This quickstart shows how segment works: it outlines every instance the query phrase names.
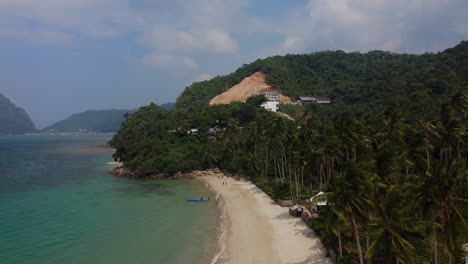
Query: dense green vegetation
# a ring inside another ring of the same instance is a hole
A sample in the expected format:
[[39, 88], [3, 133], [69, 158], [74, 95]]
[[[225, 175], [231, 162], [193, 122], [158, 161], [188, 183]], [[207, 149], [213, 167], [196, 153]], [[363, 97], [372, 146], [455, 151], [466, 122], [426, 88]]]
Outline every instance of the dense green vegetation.
[[121, 123], [125, 121], [125, 115], [132, 111], [126, 110], [91, 110], [75, 114], [64, 120], [58, 122], [41, 130], [44, 132], [86, 132], [115, 132], [120, 128]]
[[26, 112], [22, 108], [18, 107], [14, 104], [6, 97], [0, 93], [0, 135], [17, 134], [21, 134], [28, 133], [36, 131], [35, 127], [32, 121]]
[[210, 99], [237, 83], [254, 72], [261, 71], [267, 74], [268, 83], [275, 88], [279, 88], [283, 93], [292, 97], [297, 97], [303, 95], [315, 95], [330, 96], [334, 104], [324, 110], [327, 114], [332, 113], [354, 111], [369, 111], [383, 113], [388, 106], [397, 107], [408, 113], [410, 119], [423, 119], [437, 115], [440, 111], [441, 104], [448, 101], [451, 96], [461, 89], [468, 86], [468, 42], [464, 41], [455, 47], [436, 54], [428, 53], [420, 55], [398, 54], [381, 51], [372, 51], [364, 54], [356, 52], [348, 53], [341, 51], [326, 51], [309, 54], [297, 55], [276, 56], [258, 60], [254, 62], [243, 66], [233, 73], [225, 76], [220, 76], [210, 80], [195, 83], [185, 89], [178, 99], [176, 106], [181, 107], [197, 108], [206, 106]]
[[171, 102], [167, 103], [161, 104], [159, 106], [164, 109], [168, 110], [172, 110], [175, 106], [175, 103]]
[[[327, 199], [328, 204], [311, 224], [323, 240], [338, 253], [338, 263], [429, 263], [432, 258], [438, 263], [456, 263], [460, 260], [462, 243], [466, 243], [467, 231], [465, 219], [468, 213], [467, 137], [466, 128], [468, 121], [468, 43], [465, 42], [440, 54], [410, 55], [398, 55], [384, 52], [356, 53], [330, 52], [269, 58], [246, 65], [231, 75], [191, 85], [179, 99], [175, 109], [168, 111], [153, 104], [145, 107], [130, 115], [110, 142], [116, 149], [114, 157], [127, 167], [143, 175], [195, 170], [216, 166], [227, 172], [251, 178], [257, 185], [274, 198], [291, 199], [301, 202], [320, 191], [326, 192], [318, 199]], [[262, 98], [253, 98], [247, 103], [235, 103], [228, 105], [206, 106], [206, 102], [213, 96], [256, 70], [266, 71], [270, 81], [291, 95], [302, 93], [331, 95], [335, 102], [329, 105], [283, 106], [280, 109], [295, 119], [290, 119], [257, 107]], [[321, 90], [303, 88], [314, 80]]]
[[[169, 174], [181, 171], [185, 172], [197, 169], [205, 169], [218, 163], [220, 159], [220, 145], [214, 136], [208, 137], [208, 131], [213, 125], [222, 128], [226, 128], [228, 120], [236, 120], [240, 126], [254, 120], [257, 114], [255, 106], [242, 103], [237, 103], [230, 105], [218, 105], [195, 112], [184, 109], [177, 109], [168, 111], [154, 104], [140, 108], [137, 112], [128, 116], [127, 120], [122, 125], [118, 133], [109, 143], [116, 148], [115, 158], [124, 161], [127, 167], [144, 175], [154, 173], [165, 173]], [[200, 131], [197, 136], [192, 135], [187, 132], [192, 128], [196, 128]], [[264, 114], [270, 114], [265, 111], [260, 111]]]

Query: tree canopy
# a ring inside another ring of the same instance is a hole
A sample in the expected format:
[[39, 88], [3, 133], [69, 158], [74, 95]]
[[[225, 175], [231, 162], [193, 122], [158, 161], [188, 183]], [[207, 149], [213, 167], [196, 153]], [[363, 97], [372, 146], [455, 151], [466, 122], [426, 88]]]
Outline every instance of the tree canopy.
[[[126, 116], [126, 120], [109, 143], [117, 149], [113, 158], [123, 162], [125, 166], [143, 176], [155, 173], [171, 174], [216, 166], [226, 172], [248, 177], [274, 199], [290, 199], [301, 202], [322, 190], [329, 203], [311, 224], [324, 241], [338, 252], [338, 263], [428, 263], [431, 259], [438, 263], [454, 263], [462, 257], [461, 246], [468, 236], [465, 219], [468, 213], [467, 155], [468, 93], [468, 41], [438, 54], [412, 55], [375, 51], [364, 54], [325, 51], [306, 55], [276, 56], [245, 65], [232, 74], [191, 85], [178, 99], [175, 108], [169, 111], [152, 104]], [[291, 96], [320, 94], [332, 96], [332, 104], [283, 105], [279, 108], [290, 116], [273, 113], [257, 106], [260, 101], [254, 98], [247, 103], [238, 102], [227, 105], [206, 105], [210, 99], [259, 69], [267, 74], [270, 84]]]

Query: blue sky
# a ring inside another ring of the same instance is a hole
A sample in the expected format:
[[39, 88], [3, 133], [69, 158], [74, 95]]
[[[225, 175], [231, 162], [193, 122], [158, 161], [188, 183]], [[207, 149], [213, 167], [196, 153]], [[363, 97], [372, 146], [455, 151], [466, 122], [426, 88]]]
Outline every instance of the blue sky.
[[241, 65], [256, 59], [278, 54], [310, 52], [324, 50], [366, 51], [380, 49], [397, 52], [416, 53], [440, 51], [468, 39], [468, 0], [231, 0], [0, 0], [0, 91], [26, 110], [39, 128], [65, 118], [74, 113], [90, 109], [132, 109], [152, 102], [161, 103], [172, 101], [191, 83], [231, 72]]

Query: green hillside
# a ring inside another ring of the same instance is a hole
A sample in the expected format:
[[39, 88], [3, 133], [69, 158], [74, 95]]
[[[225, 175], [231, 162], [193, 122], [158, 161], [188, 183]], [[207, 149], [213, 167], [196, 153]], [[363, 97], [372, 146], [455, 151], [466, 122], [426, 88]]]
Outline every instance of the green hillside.
[[433, 116], [439, 113], [441, 104], [448, 101], [455, 93], [468, 87], [468, 42], [464, 41], [455, 47], [436, 54], [430, 53], [419, 55], [399, 54], [382, 51], [372, 51], [367, 53], [335, 51], [325, 51], [308, 54], [277, 56], [257, 60], [252, 63], [244, 65], [233, 73], [225, 76], [220, 76], [207, 81], [197, 82], [186, 88], [177, 100], [176, 106], [186, 108], [198, 108], [206, 105], [210, 99], [226, 90], [254, 72], [260, 71], [267, 74], [267, 82], [275, 88], [279, 88], [285, 94], [292, 97], [315, 95], [330, 96], [334, 103], [325, 110], [331, 112], [363, 111], [384, 112], [389, 106], [401, 108], [410, 113], [413, 119]]
[[28, 115], [25, 110], [17, 106], [13, 103], [6, 97], [0, 93], [0, 135], [16, 134], [20, 134], [32, 132], [36, 131], [35, 127], [32, 121]]
[[[462, 257], [461, 246], [466, 243], [468, 209], [467, 159], [468, 89], [468, 41], [438, 54], [409, 55], [375, 51], [367, 53], [322, 52], [306, 55], [275, 56], [243, 66], [234, 73], [190, 85], [178, 99], [175, 108], [169, 111], [153, 104], [142, 107], [128, 117], [109, 143], [116, 149], [113, 157], [138, 177], [155, 177], [216, 167], [237, 176], [247, 177], [274, 199], [291, 200], [309, 207], [304, 201], [321, 191], [325, 192], [318, 199], [327, 199], [327, 204], [309, 224], [320, 237], [322, 242], [339, 254], [336, 263], [430, 263], [434, 258], [440, 263], [459, 263]], [[286, 105], [281, 106], [293, 119], [258, 107], [259, 99], [222, 105], [207, 106], [210, 99], [258, 70], [266, 73], [270, 84], [289, 96], [310, 95], [326, 95], [332, 98], [332, 104]]]
[[42, 128], [42, 132], [114, 132], [118, 130], [121, 124], [125, 119], [124, 115], [131, 111], [127, 110], [90, 110], [80, 113], [74, 114], [68, 118], [43, 129]]

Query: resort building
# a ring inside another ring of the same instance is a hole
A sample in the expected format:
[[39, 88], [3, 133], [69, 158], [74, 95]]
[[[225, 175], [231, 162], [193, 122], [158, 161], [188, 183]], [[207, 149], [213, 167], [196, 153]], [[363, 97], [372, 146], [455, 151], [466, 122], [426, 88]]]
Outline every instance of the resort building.
[[252, 96], [257, 95], [264, 95], [267, 99], [268, 101], [273, 102], [279, 102], [280, 100], [280, 91], [276, 89], [272, 88], [266, 88], [255, 94], [250, 95]]
[[332, 102], [331, 101], [330, 97], [324, 96], [301, 96], [303, 97], [299, 97], [298, 102], [299, 105], [301, 105], [309, 103], [328, 104]]
[[269, 111], [276, 112], [277, 112], [278, 108], [278, 106], [279, 102], [277, 101], [269, 101], [262, 103], [261, 106], [262, 107], [267, 110]]

